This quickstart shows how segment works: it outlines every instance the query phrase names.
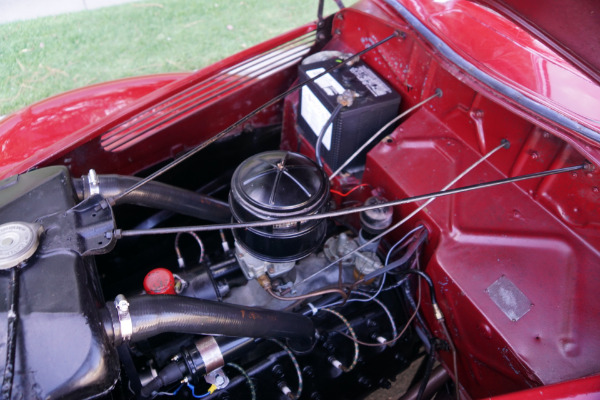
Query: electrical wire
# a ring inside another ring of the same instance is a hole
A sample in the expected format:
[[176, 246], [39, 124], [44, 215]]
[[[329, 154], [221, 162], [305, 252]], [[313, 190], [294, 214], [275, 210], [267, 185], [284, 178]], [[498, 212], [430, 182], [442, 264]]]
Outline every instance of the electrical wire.
[[[153, 398], [159, 396], [173, 396], [177, 395], [177, 394], [184, 385], [182, 384], [181, 384], [172, 392], [156, 392], [153, 396]], [[129, 387], [130, 391], [132, 391], [131, 387]]]
[[329, 127], [333, 122], [340, 112], [343, 107], [343, 104], [337, 104], [336, 106], [323, 126], [317, 138], [315, 145], [315, 158], [318, 165], [323, 169], [323, 162], [321, 159], [321, 149], [324, 144], [322, 143], [325, 135]]
[[251, 400], [256, 400], [257, 398], [256, 393], [256, 389], [254, 384], [247, 372], [240, 366], [237, 364], [230, 362], [226, 364], [226, 365], [235, 369], [238, 371], [243, 375], [247, 382], [250, 392], [251, 396]]
[[[395, 243], [389, 251], [386, 257], [385, 264], [387, 266], [389, 262], [390, 254], [401, 244], [402, 244], [409, 238], [421, 229], [425, 229], [423, 225], [419, 225], [418, 227], [414, 228], [406, 234], [399, 240]], [[380, 285], [375, 294], [370, 296], [364, 293], [356, 292], [354, 293], [359, 293], [364, 296], [369, 297], [365, 299], [349, 299], [345, 302], [368, 302], [374, 300], [377, 296], [383, 289], [385, 281], [385, 273], [380, 284]], [[339, 301], [320, 307], [321, 308], [331, 307], [339, 305], [343, 303], [343, 301]]]
[[[370, 245], [372, 243], [379, 240], [402, 225], [415, 215], [434, 201], [436, 197], [432, 197], [408, 215], [392, 226], [360, 246], [341, 257], [337, 260], [318, 271], [305, 278], [301, 281], [293, 285], [292, 287], [296, 287], [312, 279], [316, 276], [332, 266], [336, 262], [340, 261]], [[506, 139], [502, 139], [501, 144], [486, 154], [466, 169], [442, 189], [439, 193], [444, 194], [449, 192], [449, 188], [480, 164], [501, 149], [509, 147], [509, 143]]]
[[216, 386], [212, 385], [206, 393], [200, 395], [196, 395], [195, 392], [195, 387], [191, 383], [187, 382], [187, 386], [190, 390], [191, 391], [191, 395], [195, 398], [203, 398], [208, 396], [214, 392], [215, 389], [216, 391]]
[[443, 331], [448, 341], [452, 353], [453, 363], [453, 368], [455, 384], [455, 388], [456, 400], [460, 400], [460, 387], [458, 374], [457, 359], [457, 351], [449, 332], [446, 326], [445, 322], [445, 318], [439, 321]]
[[438, 87], [433, 95], [413, 106], [397, 116], [391, 120], [380, 129], [373, 135], [358, 149], [335, 171], [328, 177], [330, 181], [336, 176], [353, 160], [367, 147], [375, 140], [392, 125], [399, 120], [425, 104], [436, 97], [441, 97], [443, 93]]
[[353, 341], [357, 344], [369, 347], [379, 347], [388, 345], [392, 345], [404, 335], [410, 325], [417, 316], [421, 303], [421, 282], [419, 279], [418, 288], [418, 300], [414, 311], [410, 318], [407, 321], [403, 329], [392, 339], [387, 341], [374, 343], [365, 342], [361, 341], [356, 338], [339, 331], [337, 333], [342, 335]]
[[269, 339], [273, 342], [280, 346], [287, 353], [291, 360], [297, 373], [298, 381], [298, 388], [294, 398], [299, 399], [302, 393], [303, 387], [303, 381], [301, 369], [298, 362], [296, 358], [290, 349], [280, 341], [276, 339]]
[[[398, 334], [396, 325], [393, 316], [388, 308], [381, 301], [374, 297], [370, 300], [378, 304], [382, 309], [389, 319], [392, 330], [392, 337], [396, 337]], [[358, 291], [354, 293], [360, 295], [365, 296], [370, 296], [368, 294]]]
[[425, 227], [424, 225], [418, 225], [418, 226], [412, 229], [393, 245], [388, 251], [385, 261], [385, 265], [389, 265], [389, 260], [391, 256], [398, 246], [402, 244], [411, 236], [415, 233], [422, 229], [426, 228]]
[[303, 295], [293, 296], [287, 297], [281, 296], [273, 292], [272, 288], [266, 288], [265, 291], [274, 298], [278, 300], [288, 301], [292, 301], [303, 300], [318, 296], [323, 296], [321, 295], [332, 293], [336, 293], [340, 295], [344, 298], [348, 298], [348, 294], [343, 290], [339, 288], [335, 288], [325, 289], [314, 291]]
[[361, 184], [360, 184], [354, 187], [345, 193], [332, 189], [329, 191], [332, 193], [338, 195], [342, 197], [346, 197], [355, 191], [363, 187], [369, 187], [372, 185], [365, 183]]
[[336, 367], [340, 369], [344, 372], [349, 372], [354, 369], [358, 362], [359, 355], [359, 351], [358, 340], [355, 332], [351, 325], [348, 321], [343, 315], [336, 311], [329, 309], [325, 308], [321, 310], [332, 314], [339, 318], [346, 326], [349, 332], [353, 341], [354, 347], [354, 357], [351, 365], [347, 367], [342, 364], [338, 361], [332, 358], [330, 360]]
[[[198, 232], [213, 231], [224, 229], [242, 229], [310, 221], [348, 215], [381, 208], [413, 203], [418, 201], [427, 200], [493, 187], [500, 185], [512, 183], [580, 170], [589, 168], [588, 164], [577, 165], [507, 178], [441, 191], [410, 197], [388, 202], [350, 208], [318, 214], [295, 217], [256, 221], [243, 223], [215, 224], [177, 227], [125, 230], [117, 229], [111, 234], [118, 239], [137, 236], [171, 234], [192, 231]], [[389, 232], [386, 231], [341, 258], [344, 258], [362, 249]], [[296, 286], [317, 276], [312, 274]], [[324, 269], [314, 273], [319, 275]], [[328, 268], [335, 264], [331, 264], [324, 268]], [[402, 219], [402, 224], [406, 222]], [[399, 223], [394, 229], [401, 224]]]
[[[195, 239], [198, 244], [200, 249], [200, 253], [198, 263], [201, 264], [204, 257], [205, 252], [203, 242], [195, 232], [190, 231], [186, 232], [181, 232], [176, 234], [174, 247], [177, 255], [178, 263], [180, 268], [185, 268], [185, 262], [180, 250], [179, 245], [179, 241], [181, 236], [186, 233], [190, 235]], [[212, 270], [209, 266], [206, 266], [207, 274], [215, 292], [217, 301], [221, 302], [223, 299], [217, 283]]]
[[350, 57], [318, 74], [294, 86], [273, 98], [249, 113], [219, 133], [201, 143], [197, 146], [183, 155], [138, 182], [119, 194], [107, 200], [109, 204], [113, 204], [119, 199], [123, 197], [149, 182], [190, 158], [211, 144], [220, 139], [240, 126], [262, 111], [278, 102], [290, 94], [309, 83], [318, 79], [321, 77], [359, 57], [392, 39], [399, 36], [399, 31], [394, 33]]

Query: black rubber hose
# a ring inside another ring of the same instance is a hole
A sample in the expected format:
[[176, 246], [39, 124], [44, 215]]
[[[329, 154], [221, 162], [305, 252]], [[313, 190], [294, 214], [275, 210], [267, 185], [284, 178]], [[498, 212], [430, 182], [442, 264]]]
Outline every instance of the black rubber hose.
[[[228, 203], [184, 189], [158, 182], [149, 182], [125, 196], [118, 199], [117, 204], [130, 204], [169, 211], [213, 222], [228, 222], [232, 219]], [[114, 197], [139, 182], [141, 178], [131, 176], [113, 175], [98, 175], [98, 184], [99, 194], [106, 198]], [[79, 179], [72, 180], [78, 197], [82, 200], [91, 196], [88, 176], [84, 176]]]
[[436, 348], [434, 342], [431, 343], [430, 352], [427, 358], [427, 363], [425, 368], [425, 372], [419, 387], [416, 399], [418, 400], [422, 400], [431, 375], [431, 374], [435, 360], [435, 354]]
[[141, 388], [140, 394], [142, 398], [146, 398], [151, 397], [153, 393], [160, 391], [161, 388], [182, 380], [187, 372], [183, 364], [176, 362], [174, 362], [169, 364], [157, 374], [158, 375], [145, 386]]
[[[128, 298], [130, 315], [133, 328], [131, 338], [131, 342], [139, 341], [162, 333], [169, 332], [196, 334], [210, 334], [240, 337], [267, 338], [312, 339], [314, 332], [314, 326], [312, 320], [307, 317], [294, 313], [247, 307], [212, 301], [181, 296], [159, 295], [152, 296], [148, 295]], [[122, 343], [121, 326], [116, 308], [112, 302], [107, 304], [112, 326], [107, 327], [107, 331], [112, 333], [115, 345]]]

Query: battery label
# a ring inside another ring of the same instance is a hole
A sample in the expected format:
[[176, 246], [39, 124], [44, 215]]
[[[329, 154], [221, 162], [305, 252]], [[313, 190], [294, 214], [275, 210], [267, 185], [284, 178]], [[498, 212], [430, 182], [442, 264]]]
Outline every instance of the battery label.
[[[304, 86], [301, 90], [301, 115], [310, 127], [317, 138], [321, 130], [331, 115], [327, 109], [308, 87]], [[327, 129], [322, 140], [322, 143], [327, 150], [330, 150], [331, 146], [332, 128], [333, 122]]]
[[389, 87], [372, 71], [368, 67], [364, 66], [359, 66], [350, 68], [350, 72], [354, 74], [360, 81], [375, 97], [379, 97], [392, 92], [390, 87]]
[[[328, 96], [335, 96], [344, 93], [344, 87], [334, 78], [330, 74], [326, 74], [314, 81]], [[317, 68], [315, 69], [306, 71], [306, 74], [311, 78], [312, 78], [324, 72], [326, 68]]]

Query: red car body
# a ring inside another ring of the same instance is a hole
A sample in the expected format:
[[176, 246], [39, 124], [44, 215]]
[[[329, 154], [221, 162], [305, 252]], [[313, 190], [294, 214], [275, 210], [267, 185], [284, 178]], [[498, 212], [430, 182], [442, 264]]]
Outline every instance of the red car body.
[[[600, 399], [600, 302], [596, 293], [600, 280], [600, 86], [590, 39], [570, 47], [563, 43], [578, 43], [577, 30], [562, 36], [559, 23], [538, 18], [535, 1], [520, 6], [494, 2], [407, 0], [398, 1], [366, 0], [338, 12], [333, 19], [332, 38], [325, 48], [355, 53], [399, 30], [403, 34], [362, 57], [402, 95], [403, 110], [430, 96], [440, 87], [444, 94], [408, 117], [368, 154], [362, 182], [377, 188], [386, 198], [400, 198], [435, 192], [506, 137], [512, 146], [496, 154], [458, 183], [462, 186], [588, 162], [593, 168], [438, 199], [418, 214], [415, 220], [424, 223], [431, 233], [422, 266], [435, 282], [437, 295], [457, 352], [461, 392], [465, 398], [526, 399]], [[235, 75], [235, 66], [317, 30], [316, 23], [303, 26], [196, 72], [132, 78], [91, 86], [55, 96], [7, 116], [0, 124], [0, 177], [4, 178], [36, 167], [63, 164], [77, 177], [93, 168], [99, 173], [134, 174], [149, 166], [171, 159], [211, 137], [288, 88], [296, 78], [295, 63], [265, 77]], [[283, 125], [281, 148], [299, 151], [312, 157], [315, 149], [297, 134], [298, 95], [293, 94], [250, 120], [251, 126]], [[499, 280], [510, 282], [530, 302], [524, 315], [511, 319], [491, 298], [488, 288]], [[433, 334], [441, 332], [424, 293], [423, 312]], [[453, 377], [451, 352], [439, 351], [439, 359]], [[335, 179], [334, 186], [342, 191], [356, 182], [344, 177]], [[408, 215], [417, 204], [397, 206], [396, 215]], [[585, 15], [580, 25], [590, 27], [597, 23], [598, 16]]]

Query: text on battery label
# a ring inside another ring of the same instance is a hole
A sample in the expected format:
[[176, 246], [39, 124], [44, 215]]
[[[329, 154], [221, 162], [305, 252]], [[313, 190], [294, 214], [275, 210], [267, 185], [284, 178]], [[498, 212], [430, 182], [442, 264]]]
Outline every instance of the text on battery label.
[[[337, 82], [330, 74], [326, 74], [314, 81], [328, 96], [335, 96], [344, 93], [344, 87]], [[324, 72], [326, 70], [323, 68], [319, 68], [315, 69], [306, 71], [306, 74], [311, 78], [312, 78]]]
[[359, 66], [357, 67], [350, 68], [350, 72], [352, 72], [369, 91], [376, 97], [382, 96], [388, 93], [391, 93], [391, 89], [372, 71], [368, 67], [364, 66]]
[[[317, 137], [325, 124], [328, 120], [331, 114], [308, 87], [304, 86], [301, 90], [301, 115]], [[330, 124], [327, 129], [322, 140], [322, 144], [327, 150], [331, 150], [332, 124]]]

